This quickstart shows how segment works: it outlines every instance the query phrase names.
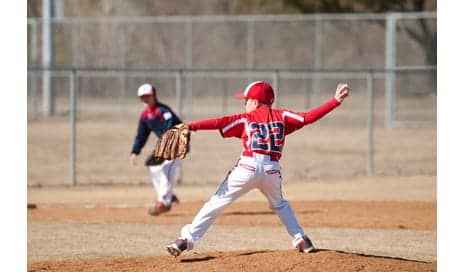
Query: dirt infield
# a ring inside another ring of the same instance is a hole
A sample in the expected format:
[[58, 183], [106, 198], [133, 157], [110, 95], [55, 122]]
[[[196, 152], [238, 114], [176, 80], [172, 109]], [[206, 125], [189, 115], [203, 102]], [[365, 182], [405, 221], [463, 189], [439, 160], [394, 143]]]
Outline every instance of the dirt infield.
[[100, 186], [33, 188], [28, 189], [28, 203], [35, 203], [38, 208], [28, 210], [28, 271], [294, 271], [436, 271], [436, 183], [433, 177], [412, 178], [361, 180], [349, 182], [301, 183], [284, 185], [284, 191], [302, 225], [313, 240], [319, 251], [313, 254], [300, 254], [291, 248], [291, 240], [276, 216], [270, 212], [264, 199], [259, 193], [252, 192], [226, 209], [203, 239], [196, 243], [193, 251], [187, 252], [176, 259], [168, 255], [164, 248], [165, 244], [179, 235], [180, 228], [191, 220], [202, 204], [214, 191], [217, 186], [176, 186], [176, 191], [182, 202], [169, 213], [158, 217], [151, 217], [146, 214], [146, 209], [154, 197], [152, 188], [148, 186]]
[[[293, 210], [298, 216], [301, 226], [310, 228], [321, 227], [344, 228], [367, 228], [432, 230], [436, 229], [436, 203], [418, 202], [374, 202], [352, 201], [326, 201], [320, 202], [296, 201], [291, 203]], [[148, 217], [144, 207], [126, 207], [122, 206], [104, 207], [93, 206], [81, 207], [44, 207], [28, 211], [28, 222], [59, 222], [120, 223], [172, 224], [180, 225], [190, 221], [202, 206], [204, 202], [188, 202], [177, 206], [170, 213], [157, 217]], [[234, 226], [279, 226], [280, 222], [278, 217], [267, 208], [267, 202], [241, 202], [233, 204], [223, 212], [221, 216], [216, 220], [215, 224]]]

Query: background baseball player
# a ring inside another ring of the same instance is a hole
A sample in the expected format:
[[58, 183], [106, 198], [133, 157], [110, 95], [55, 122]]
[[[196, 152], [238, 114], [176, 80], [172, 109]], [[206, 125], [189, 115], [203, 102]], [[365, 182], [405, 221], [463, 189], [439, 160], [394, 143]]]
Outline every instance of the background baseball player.
[[189, 129], [193, 131], [219, 129], [220, 134], [224, 137], [234, 137], [241, 138], [243, 142], [243, 149], [240, 159], [229, 173], [215, 194], [201, 209], [190, 224], [185, 225], [182, 229], [180, 237], [167, 245], [167, 249], [171, 255], [178, 256], [185, 250], [193, 249], [193, 244], [203, 236], [214, 221], [226, 207], [238, 198], [252, 189], [257, 188], [263, 193], [268, 200], [270, 209], [274, 211], [279, 217], [293, 241], [293, 245], [301, 252], [311, 252], [315, 249], [311, 241], [300, 226], [289, 203], [283, 197], [281, 189], [281, 178], [279, 160], [281, 158], [285, 141], [285, 136], [319, 119], [338, 106], [349, 93], [349, 88], [347, 84], [339, 84], [335, 93], [335, 97], [326, 103], [308, 112], [295, 112], [283, 109], [272, 109], [271, 106], [274, 101], [274, 92], [271, 86], [265, 82], [260, 81], [249, 84], [244, 92], [235, 95], [236, 98], [245, 99], [246, 113], [200, 121], [189, 124]]
[[[151, 132], [152, 132], [158, 137], [162, 137], [163, 133], [181, 122], [180, 118], [166, 105], [159, 102], [156, 95], [156, 88], [151, 84], [143, 84], [138, 88], [137, 93], [141, 101], [146, 105], [146, 109], [142, 113], [139, 122], [136, 136], [134, 141], [130, 158], [130, 163], [135, 166], [137, 162], [137, 157], [141, 150], [144, 146]], [[174, 175], [176, 170], [180, 164], [180, 159], [166, 160], [160, 164], [148, 167], [155, 190], [157, 193], [157, 200], [153, 207], [148, 208], [149, 215], [158, 215], [171, 209], [172, 204], [177, 204], [179, 201], [177, 197], [173, 192]]]

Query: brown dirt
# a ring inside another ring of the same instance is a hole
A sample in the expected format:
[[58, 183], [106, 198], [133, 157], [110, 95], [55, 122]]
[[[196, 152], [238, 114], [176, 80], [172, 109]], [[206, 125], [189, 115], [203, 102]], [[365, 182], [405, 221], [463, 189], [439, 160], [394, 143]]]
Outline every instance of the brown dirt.
[[[303, 227], [375, 228], [382, 229], [403, 229], [432, 230], [436, 229], [436, 203], [428, 202], [376, 202], [354, 201], [295, 201], [290, 203]], [[126, 223], [184, 224], [192, 219], [204, 203], [199, 201], [180, 204], [170, 212], [158, 217], [151, 217], [147, 216], [145, 207], [132, 207], [124, 208], [95, 206], [90, 208], [80, 207], [67, 207], [63, 205], [47, 206], [28, 211], [28, 222], [67, 222], [72, 221], [96, 223], [109, 223], [113, 222]], [[237, 202], [228, 207], [214, 223], [219, 225], [256, 226], [280, 226], [280, 222], [277, 216], [269, 210], [265, 202]]]
[[314, 254], [299, 254], [291, 248], [288, 235], [274, 214], [270, 212], [261, 194], [252, 192], [226, 209], [203, 239], [197, 243], [193, 252], [188, 252], [177, 259], [167, 256], [163, 246], [178, 234], [182, 225], [189, 222], [204, 202], [215, 190], [218, 185], [190, 186], [175, 186], [182, 203], [167, 214], [157, 217], [151, 217], [146, 214], [146, 203], [150, 203], [154, 197], [153, 189], [147, 186], [109, 187], [84, 186], [75, 188], [60, 187], [28, 189], [28, 203], [37, 203], [37, 209], [28, 209], [28, 271], [261, 271], [436, 271], [436, 177], [417, 177], [415, 178], [385, 179], [379, 178], [360, 181], [288, 184], [284, 186], [285, 195], [292, 205], [298, 219], [314, 240], [317, 247], [324, 249]]
[[302, 254], [292, 250], [268, 251], [270, 250], [260, 251], [219, 252], [182, 256], [177, 258], [169, 257], [142, 257], [120, 258], [108, 258], [64, 261], [58, 262], [36, 262], [28, 266], [28, 271], [129, 271], [235, 271], [342, 271], [346, 272], [355, 271], [407, 271], [411, 272], [418, 271], [437, 271], [436, 262], [419, 262], [406, 260], [398, 258], [379, 257], [370, 255], [354, 254], [328, 250], [323, 250], [310, 254]]

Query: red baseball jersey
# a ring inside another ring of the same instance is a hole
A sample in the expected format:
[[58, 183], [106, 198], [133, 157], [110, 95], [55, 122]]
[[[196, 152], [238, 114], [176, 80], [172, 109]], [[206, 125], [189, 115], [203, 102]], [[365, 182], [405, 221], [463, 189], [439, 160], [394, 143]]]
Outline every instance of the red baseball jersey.
[[269, 155], [272, 160], [278, 161], [281, 157], [285, 141], [285, 136], [299, 129], [308, 124], [313, 123], [341, 104], [334, 98], [322, 105], [308, 112], [296, 112], [284, 109], [273, 109], [266, 106], [262, 106], [251, 112], [200, 121], [189, 124], [189, 128], [193, 131], [200, 130], [209, 130], [218, 129], [223, 137], [234, 137], [241, 138], [243, 142], [243, 147], [242, 156], [250, 156], [254, 153]]

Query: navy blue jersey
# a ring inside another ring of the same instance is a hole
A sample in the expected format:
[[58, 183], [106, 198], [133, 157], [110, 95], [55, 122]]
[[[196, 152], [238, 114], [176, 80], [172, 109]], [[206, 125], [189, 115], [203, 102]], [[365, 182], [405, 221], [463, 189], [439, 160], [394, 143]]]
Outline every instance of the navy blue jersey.
[[144, 146], [149, 136], [150, 132], [153, 132], [157, 137], [161, 137], [165, 132], [174, 126], [182, 122], [178, 116], [166, 105], [158, 102], [155, 108], [147, 108], [141, 115], [138, 126], [137, 132], [132, 149], [132, 153], [139, 154]]

